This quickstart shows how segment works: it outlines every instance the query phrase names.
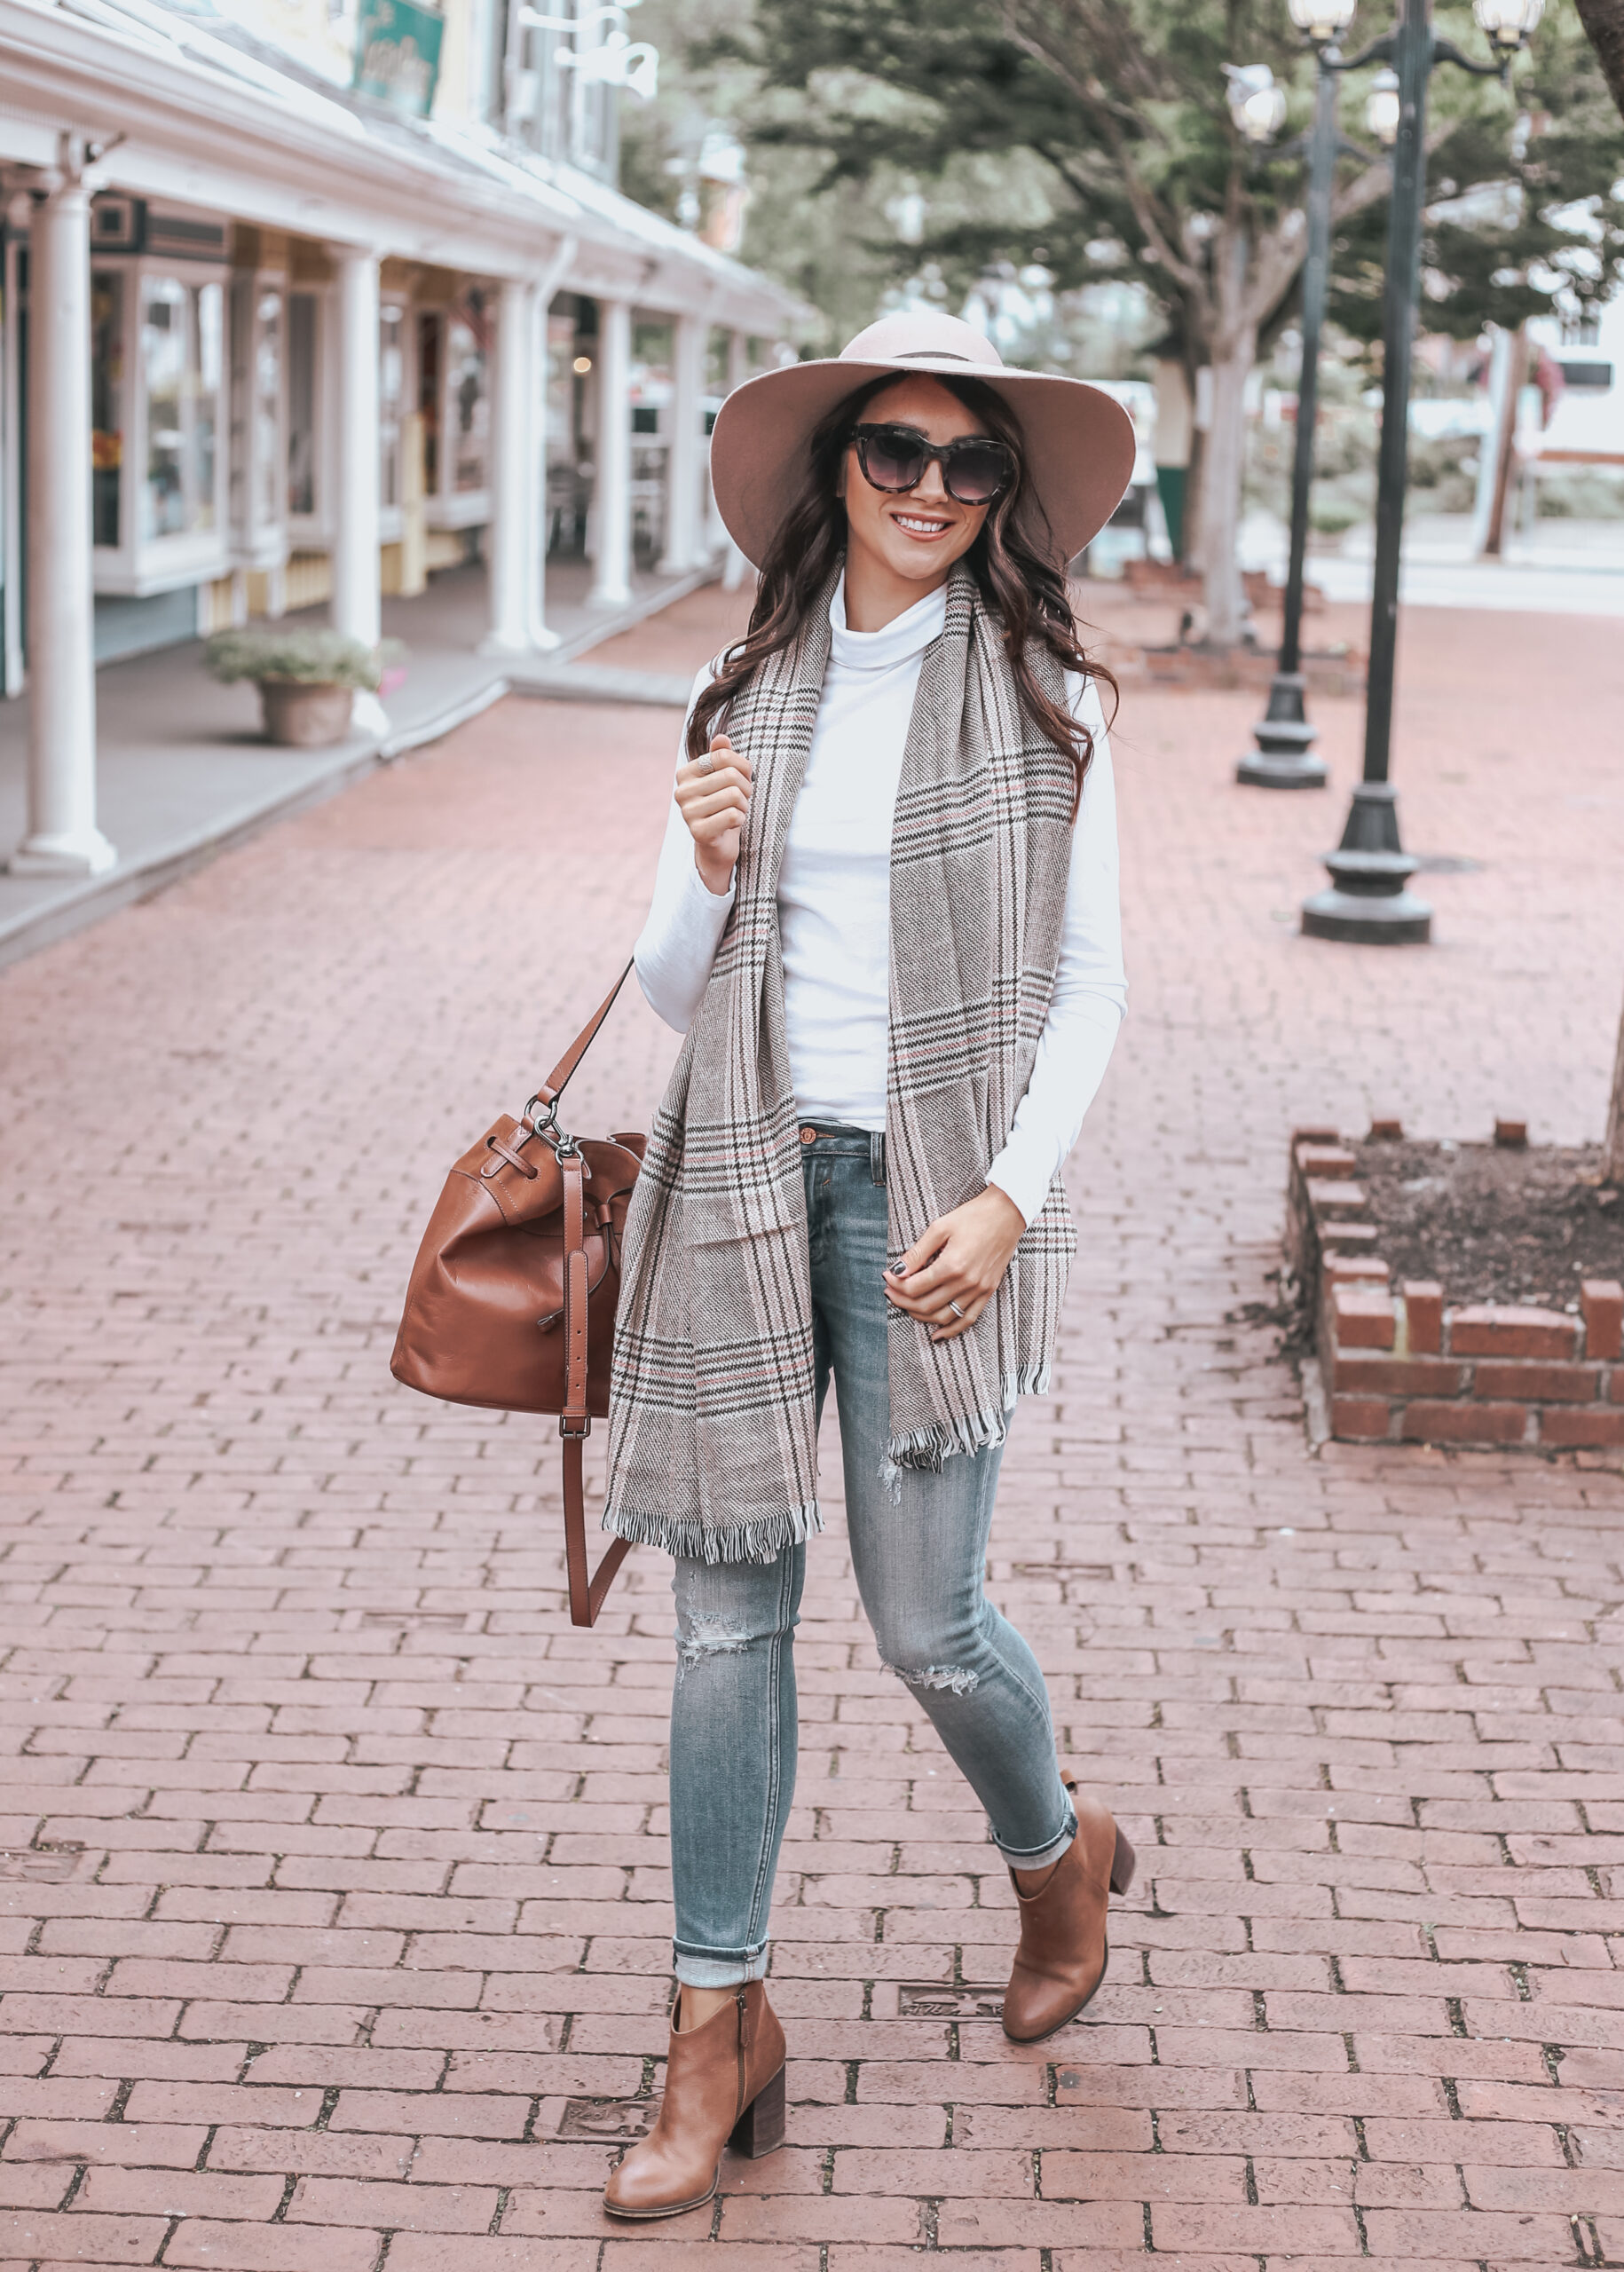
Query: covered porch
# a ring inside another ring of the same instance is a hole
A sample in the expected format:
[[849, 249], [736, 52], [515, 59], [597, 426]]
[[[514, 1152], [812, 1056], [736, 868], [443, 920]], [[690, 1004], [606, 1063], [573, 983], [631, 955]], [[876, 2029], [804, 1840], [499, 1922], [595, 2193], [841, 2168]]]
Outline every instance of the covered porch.
[[[597, 693], [678, 708], [686, 701], [687, 679], [668, 671], [594, 667], [592, 652], [716, 576], [709, 564], [674, 575], [634, 567], [627, 598], [617, 604], [593, 597], [591, 564], [569, 558], [548, 565], [548, 619], [559, 643], [546, 654], [504, 656], [480, 650], [490, 611], [490, 576], [478, 563], [438, 573], [420, 596], [382, 601], [382, 630], [407, 647], [404, 679], [384, 695], [382, 724], [359, 725], [341, 745], [315, 751], [274, 746], [262, 738], [254, 688], [218, 685], [203, 671], [200, 640], [106, 664], [99, 673], [99, 816], [117, 857], [102, 873], [27, 874], [0, 869], [0, 965], [17, 958], [169, 882], [267, 822], [327, 796], [361, 772], [431, 742], [508, 691], [569, 698]], [[0, 858], [23, 839], [28, 824], [28, 694], [0, 705]], [[537, 748], [567, 728], [552, 702], [536, 704]]]
[[[721, 552], [707, 483], [708, 428], [721, 396], [748, 375], [800, 312], [793, 296], [596, 181], [466, 126], [400, 120], [265, 70], [195, 25], [159, 31], [131, 16], [65, 26], [51, 11], [0, 0], [0, 38], [15, 99], [0, 122], [4, 271], [0, 402], [0, 954], [154, 879], [355, 767], [412, 746], [714, 573]], [[363, 648], [395, 635], [412, 649], [406, 682], [385, 700], [358, 697], [355, 734], [329, 752], [272, 751], [256, 739], [252, 690], [216, 688], [196, 667], [203, 634], [311, 611]]]

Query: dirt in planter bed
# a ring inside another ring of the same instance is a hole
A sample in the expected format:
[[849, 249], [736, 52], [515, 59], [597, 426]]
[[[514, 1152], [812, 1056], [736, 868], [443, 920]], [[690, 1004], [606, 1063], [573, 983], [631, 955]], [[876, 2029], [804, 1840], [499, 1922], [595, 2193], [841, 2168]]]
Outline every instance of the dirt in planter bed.
[[1600, 1184], [1600, 1148], [1503, 1149], [1489, 1145], [1405, 1140], [1357, 1143], [1358, 1177], [1369, 1189], [1369, 1219], [1379, 1229], [1375, 1251], [1390, 1265], [1394, 1287], [1407, 1278], [1436, 1280], [1450, 1304], [1493, 1301], [1576, 1311], [1582, 1278], [1624, 1279], [1624, 1195]]

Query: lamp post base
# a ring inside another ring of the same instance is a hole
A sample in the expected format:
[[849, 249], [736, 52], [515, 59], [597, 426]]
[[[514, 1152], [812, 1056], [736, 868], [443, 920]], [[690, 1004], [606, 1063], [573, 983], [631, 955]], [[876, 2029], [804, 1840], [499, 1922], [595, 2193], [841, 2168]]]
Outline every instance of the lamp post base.
[[1430, 943], [1432, 910], [1406, 888], [1421, 864], [1400, 849], [1394, 791], [1391, 784], [1365, 782], [1356, 785], [1341, 845], [1323, 857], [1333, 880], [1330, 888], [1311, 896], [1303, 906], [1301, 926], [1303, 935], [1351, 943], [1397, 944]]
[[1300, 926], [1304, 935], [1352, 943], [1390, 944], [1430, 943], [1432, 911], [1429, 904], [1402, 888], [1415, 864], [1399, 859], [1393, 880], [1373, 888], [1366, 872], [1353, 888], [1333, 855], [1331, 863], [1337, 882], [1304, 902]]
[[1238, 784], [1276, 789], [1319, 788], [1326, 785], [1329, 771], [1324, 761], [1309, 753], [1318, 732], [1305, 718], [1305, 679], [1301, 672], [1276, 674], [1273, 680], [1265, 717], [1253, 729], [1257, 748], [1239, 761], [1235, 773]]

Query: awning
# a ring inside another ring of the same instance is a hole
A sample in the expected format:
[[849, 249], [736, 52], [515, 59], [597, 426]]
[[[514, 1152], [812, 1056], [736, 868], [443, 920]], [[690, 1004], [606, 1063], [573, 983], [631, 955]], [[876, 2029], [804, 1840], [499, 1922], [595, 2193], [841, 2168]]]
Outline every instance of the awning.
[[0, 0], [0, 161], [50, 168], [64, 129], [110, 145], [95, 170], [98, 185], [314, 238], [494, 278], [539, 275], [572, 238], [576, 248], [556, 288], [630, 297], [639, 304], [770, 336], [792, 329], [813, 313], [793, 294], [590, 178], [534, 156], [488, 130], [398, 115], [382, 105], [327, 84], [217, 14], [186, 15], [145, 0]]

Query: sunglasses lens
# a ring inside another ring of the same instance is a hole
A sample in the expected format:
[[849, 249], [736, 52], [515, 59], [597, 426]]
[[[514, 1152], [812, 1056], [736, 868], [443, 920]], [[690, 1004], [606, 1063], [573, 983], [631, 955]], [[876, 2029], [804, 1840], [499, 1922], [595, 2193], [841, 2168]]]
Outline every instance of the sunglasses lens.
[[871, 483], [880, 490], [901, 493], [913, 488], [922, 477], [926, 460], [918, 440], [904, 430], [882, 428], [871, 431], [865, 439], [865, 471]]
[[989, 502], [1006, 486], [1013, 469], [1007, 454], [999, 444], [970, 442], [954, 450], [944, 469], [949, 493], [959, 502], [976, 507]]

